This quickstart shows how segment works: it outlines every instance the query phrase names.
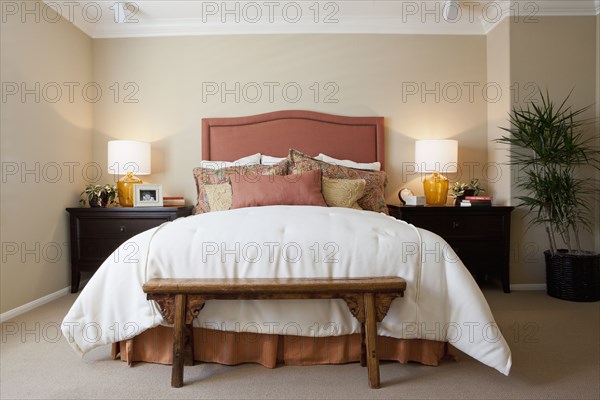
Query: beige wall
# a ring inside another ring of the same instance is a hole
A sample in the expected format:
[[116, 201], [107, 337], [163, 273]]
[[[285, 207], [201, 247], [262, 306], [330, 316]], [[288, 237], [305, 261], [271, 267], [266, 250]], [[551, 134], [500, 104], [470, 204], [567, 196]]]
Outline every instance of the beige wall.
[[[403, 163], [414, 162], [414, 140], [420, 138], [458, 138], [460, 148], [459, 161], [475, 163], [480, 167], [486, 162], [487, 140], [486, 103], [483, 93], [486, 76], [485, 36], [336, 35], [273, 35], [269, 36], [225, 36], [94, 40], [94, 79], [105, 86], [113, 82], [134, 82], [139, 88], [138, 103], [120, 104], [110, 101], [98, 102], [94, 108], [94, 161], [106, 164], [106, 141], [114, 138], [152, 141], [153, 155], [153, 174], [146, 181], [164, 184], [165, 194], [183, 194], [190, 203], [194, 202], [195, 190], [190, 170], [201, 161], [201, 117], [248, 115], [283, 109], [306, 109], [344, 115], [373, 115], [386, 117], [387, 164], [390, 180], [387, 194], [390, 201], [398, 202], [396, 194], [400, 187], [407, 186], [422, 195], [422, 187], [413, 173], [403, 178]], [[265, 90], [259, 101], [252, 103], [255, 92], [242, 93], [238, 103], [233, 95], [228, 95], [223, 103], [220, 96], [209, 96], [203, 101], [203, 86], [212, 82], [234, 88], [236, 84], [256, 83]], [[299, 85], [303, 92], [298, 102], [286, 101], [281, 88], [290, 83]], [[279, 85], [271, 102], [264, 82], [274, 82]], [[331, 82], [338, 91], [332, 98], [338, 102], [327, 102], [326, 95], [331, 92], [325, 85]], [[315, 101], [314, 85], [315, 81], [321, 90]], [[468, 84], [477, 85], [470, 99]], [[422, 88], [433, 91], [422, 99]]]
[[[82, 174], [83, 166], [91, 160], [92, 104], [81, 98], [81, 87], [92, 80], [92, 40], [69, 23], [62, 21], [50, 24], [42, 19], [37, 23], [31, 17], [23, 24], [18, 16], [1, 23], [1, 75], [3, 99], [1, 105], [1, 130], [2, 188], [0, 197], [2, 258], [0, 273], [0, 314], [64, 288], [70, 284], [67, 212], [64, 207], [76, 205], [76, 199], [84, 184]], [[68, 85], [81, 84], [70, 103]], [[21, 84], [34, 92], [21, 99]], [[11, 96], [16, 84], [19, 92]], [[63, 92], [61, 97], [56, 87], [61, 87]], [[24, 169], [33, 171], [22, 176]], [[35, 86], [39, 81], [39, 91]]]
[[[597, 17], [537, 17], [537, 23], [510, 22], [510, 72], [514, 90], [512, 104], [519, 106], [533, 93], [535, 98], [535, 84], [544, 90], [547, 88], [554, 99], [564, 99], [573, 88], [570, 104], [577, 108], [595, 104], [597, 91], [596, 36]], [[535, 227], [529, 230], [525, 229], [527, 217], [525, 209], [516, 209], [513, 215], [512, 243], [511, 248], [513, 255], [511, 268], [512, 282], [525, 283], [538, 283], [545, 282], [545, 272], [542, 252], [549, 247], [546, 235], [541, 227]], [[600, 234], [597, 223], [593, 235], [586, 234], [582, 241], [582, 247], [593, 250], [595, 240]], [[585, 117], [598, 117], [593, 106]], [[595, 135], [594, 127], [587, 130], [587, 135]], [[513, 186], [513, 197], [519, 194]]]
[[507, 164], [509, 160], [508, 146], [493, 142], [507, 133], [499, 127], [507, 127], [506, 120], [511, 108], [510, 28], [510, 19], [504, 19], [488, 33], [486, 46], [487, 60], [487, 82], [500, 89], [502, 95], [495, 101], [489, 101], [487, 105], [487, 134], [488, 144], [487, 161], [490, 166], [486, 169], [487, 173], [489, 193], [493, 193], [496, 205], [511, 205], [511, 169]]

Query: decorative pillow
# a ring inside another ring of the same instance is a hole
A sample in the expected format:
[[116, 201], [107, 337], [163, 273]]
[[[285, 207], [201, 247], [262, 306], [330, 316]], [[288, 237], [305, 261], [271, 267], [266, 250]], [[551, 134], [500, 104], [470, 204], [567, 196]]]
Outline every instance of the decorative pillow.
[[[288, 173], [289, 160], [285, 159], [283, 161], [275, 165], [270, 166], [257, 164], [258, 165], [237, 166], [218, 169], [206, 168], [198, 167], [193, 170], [198, 196], [194, 214], [198, 214], [212, 211], [210, 203], [207, 195], [206, 186], [218, 184], [230, 184], [232, 179], [240, 180], [257, 181], [263, 175], [275, 175], [282, 176]], [[215, 191], [215, 188], [209, 190]]]
[[260, 164], [261, 160], [261, 153], [257, 153], [252, 155], [244, 157], [232, 162], [224, 161], [213, 161], [205, 160], [201, 161], [200, 168], [207, 168], [215, 170], [218, 169], [230, 167], [241, 166], [254, 165]]
[[223, 211], [231, 209], [232, 203], [232, 189], [230, 183], [223, 183], [219, 184], [205, 185], [206, 197], [211, 211]]
[[322, 158], [315, 158], [331, 164], [338, 165], [351, 168], [368, 170], [379, 171], [381, 170], [381, 162], [365, 163], [361, 163], [355, 162], [351, 160], [340, 160], [326, 155], [322, 153], [318, 155]]
[[[266, 155], [262, 155], [261, 158], [261, 164], [266, 165], [271, 165], [276, 164], [286, 159], [286, 157], [280, 158], [282, 157], [274, 157]], [[314, 159], [323, 161], [323, 154], [316, 155], [318, 156], [313, 157]], [[367, 169], [369, 168], [364, 168]]]
[[328, 206], [333, 207], [337, 207], [352, 208], [362, 210], [362, 209], [357, 202], [364, 194], [366, 181], [363, 179], [334, 179], [323, 177], [322, 180], [322, 190], [323, 196]]
[[243, 179], [232, 179], [231, 183], [233, 196], [232, 205], [231, 209], [249, 207], [275, 205], [300, 205], [327, 206], [321, 191], [321, 170], [315, 169], [298, 175], [276, 176], [262, 176], [255, 182]]
[[331, 164], [311, 158], [296, 150], [291, 149], [288, 158], [291, 163], [290, 173], [300, 173], [316, 169], [321, 169], [324, 177], [335, 179], [365, 179], [365, 194], [357, 201], [360, 207], [367, 210], [389, 214], [386, 204], [384, 194], [384, 190], [387, 183], [387, 174], [383, 171], [368, 171], [350, 168]]

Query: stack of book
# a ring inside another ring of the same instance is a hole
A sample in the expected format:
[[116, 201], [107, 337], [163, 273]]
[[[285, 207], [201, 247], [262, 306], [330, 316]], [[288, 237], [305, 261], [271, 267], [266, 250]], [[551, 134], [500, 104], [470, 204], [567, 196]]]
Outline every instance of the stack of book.
[[492, 197], [490, 196], [466, 196], [464, 200], [461, 201], [460, 206], [463, 207], [473, 207], [477, 206], [490, 207], [492, 206]]
[[183, 196], [164, 196], [163, 199], [163, 206], [166, 207], [181, 207], [185, 206], [185, 200]]

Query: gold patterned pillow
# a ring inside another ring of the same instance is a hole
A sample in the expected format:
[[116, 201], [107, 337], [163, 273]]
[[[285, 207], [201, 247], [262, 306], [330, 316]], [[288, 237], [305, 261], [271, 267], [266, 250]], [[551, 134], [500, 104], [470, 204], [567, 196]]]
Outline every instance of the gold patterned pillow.
[[365, 179], [365, 193], [357, 202], [362, 209], [389, 214], [387, 206], [385, 201], [384, 190], [387, 183], [387, 174], [383, 171], [372, 171], [356, 169], [327, 163], [310, 157], [294, 149], [290, 149], [288, 157], [290, 164], [290, 173], [300, 173], [315, 169], [321, 169], [324, 177], [334, 179]]
[[366, 181], [363, 179], [335, 179], [323, 177], [322, 180], [322, 192], [327, 205], [331, 207], [337, 207], [352, 208], [362, 210], [362, 209], [357, 202], [364, 194]]
[[207, 200], [211, 211], [223, 211], [231, 209], [232, 203], [232, 187], [230, 183], [223, 183], [221, 184], [208, 184], [204, 186], [206, 193]]

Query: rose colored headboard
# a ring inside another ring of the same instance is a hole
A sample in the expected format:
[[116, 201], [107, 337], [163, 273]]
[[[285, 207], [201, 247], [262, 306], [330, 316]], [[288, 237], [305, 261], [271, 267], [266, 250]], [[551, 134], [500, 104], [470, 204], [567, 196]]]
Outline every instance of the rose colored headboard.
[[259, 153], [276, 157], [286, 157], [289, 149], [293, 148], [313, 156], [323, 153], [335, 158], [352, 160], [358, 162], [381, 162], [382, 170], [384, 166], [384, 142], [383, 117], [347, 117], [308, 111], [280, 111], [244, 117], [220, 118], [202, 118], [202, 160], [232, 161], [248, 155]]

